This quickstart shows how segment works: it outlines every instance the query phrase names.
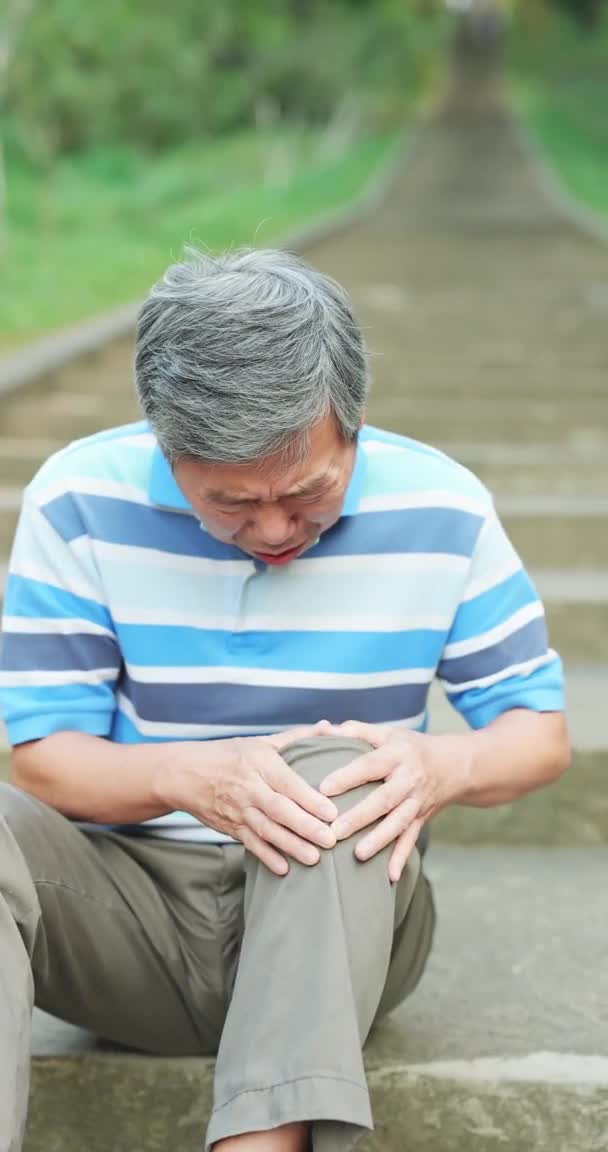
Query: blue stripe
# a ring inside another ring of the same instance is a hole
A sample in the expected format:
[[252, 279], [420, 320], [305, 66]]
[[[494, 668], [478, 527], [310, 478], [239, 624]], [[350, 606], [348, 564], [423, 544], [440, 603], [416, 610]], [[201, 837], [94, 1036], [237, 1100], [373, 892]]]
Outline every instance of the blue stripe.
[[44, 582], [31, 579], [11, 573], [8, 578], [4, 601], [4, 611], [6, 615], [37, 618], [44, 617], [64, 619], [81, 618], [100, 625], [109, 629], [113, 628], [112, 618], [107, 608], [101, 604], [88, 598], [75, 595], [69, 591]]
[[[152, 548], [184, 555], [195, 555], [215, 559], [244, 559], [246, 554], [239, 549], [218, 541], [201, 529], [195, 517], [162, 510], [111, 497], [76, 493], [59, 496], [43, 506], [45, 516], [64, 540], [71, 541], [84, 534], [110, 543]], [[446, 553], [471, 556], [483, 520], [481, 516], [453, 508], [431, 507], [367, 513], [339, 520], [302, 559], [341, 555], [365, 555], [377, 553]]]
[[116, 629], [121, 649], [132, 663], [148, 666], [204, 667], [226, 665], [248, 668], [282, 669], [287, 671], [326, 672], [378, 672], [416, 667], [435, 668], [443, 646], [444, 632], [429, 630], [416, 630], [387, 633], [334, 631], [313, 632], [299, 631], [243, 631], [233, 638], [229, 632], [201, 628], [118, 623]]
[[13, 744], [44, 737], [58, 731], [81, 731], [97, 735], [106, 735], [110, 734], [115, 706], [114, 686], [111, 681], [94, 685], [81, 685], [75, 684], [55, 686], [2, 688], [3, 717], [7, 730], [9, 741]]
[[463, 656], [443, 660], [439, 666], [439, 677], [451, 684], [464, 683], [493, 675], [510, 666], [530, 660], [545, 654], [547, 650], [547, 632], [544, 618], [540, 617], [533, 620], [496, 644]]
[[460, 692], [449, 692], [449, 701], [467, 720], [473, 728], [483, 727], [505, 711], [516, 708], [525, 708], [541, 711], [560, 711], [564, 710], [563, 670], [560, 658], [555, 659], [526, 676], [517, 675], [508, 677], [488, 687], [471, 689]]
[[453, 643], [470, 639], [499, 625], [523, 607], [538, 601], [538, 596], [531, 580], [525, 570], [521, 569], [511, 576], [478, 596], [461, 604], [458, 610], [447, 643]]
[[58, 634], [54, 633], [13, 633], [5, 631], [0, 639], [0, 665], [5, 671], [14, 672], [37, 670], [53, 671], [66, 670], [90, 670], [115, 667], [118, 671], [122, 659], [115, 640], [105, 636], [75, 633]]
[[429, 684], [421, 684], [345, 690], [284, 688], [216, 683], [206, 684], [152, 684], [134, 681], [126, 674], [121, 687], [142, 719], [170, 723], [258, 726], [271, 730], [277, 726], [313, 723], [323, 718], [337, 723], [353, 718], [375, 724], [413, 717], [424, 710]]

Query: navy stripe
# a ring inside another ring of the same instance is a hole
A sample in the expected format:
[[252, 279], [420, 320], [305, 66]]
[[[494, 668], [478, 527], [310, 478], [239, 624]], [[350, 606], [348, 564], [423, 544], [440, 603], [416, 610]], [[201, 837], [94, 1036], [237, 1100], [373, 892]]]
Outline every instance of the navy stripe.
[[119, 668], [122, 661], [116, 642], [110, 637], [80, 633], [59, 634], [53, 633], [13, 633], [5, 631], [0, 641], [0, 662], [4, 670], [17, 672], [35, 670], [45, 671], [84, 670]]
[[304, 554], [302, 559], [341, 555], [429, 553], [444, 553], [471, 557], [483, 522], [483, 516], [457, 509], [440, 507], [428, 507], [358, 513], [357, 517], [340, 519], [335, 526], [324, 534], [315, 548]]
[[440, 663], [438, 673], [440, 677], [448, 683], [457, 685], [489, 676], [511, 666], [533, 659], [546, 653], [547, 649], [547, 634], [544, 616], [533, 620], [495, 645], [471, 653], [464, 656], [444, 660]]
[[[196, 555], [213, 559], [242, 559], [246, 556], [241, 550], [216, 540], [200, 527], [197, 518], [181, 513], [174, 513], [112, 497], [76, 493], [55, 498], [43, 507], [43, 512], [64, 540], [71, 541], [84, 534], [111, 543], [152, 548], [184, 555]], [[364, 555], [378, 553], [446, 553], [471, 556], [483, 520], [482, 516], [454, 508], [431, 507], [362, 513], [355, 517], [340, 519], [334, 527], [323, 534], [318, 544], [304, 555], [302, 559], [341, 555]]]
[[280, 725], [310, 724], [324, 718], [336, 723], [356, 719], [372, 723], [388, 722], [415, 716], [424, 710], [429, 684], [402, 685], [361, 689], [309, 689], [238, 685], [214, 682], [209, 684], [151, 684], [132, 680], [126, 673], [121, 687], [142, 719], [168, 723], [210, 724], [226, 726], [255, 725], [271, 730]]
[[245, 559], [245, 554], [241, 550], [216, 540], [200, 527], [199, 522], [194, 516], [159, 509], [112, 497], [75, 493], [61, 496], [44, 505], [43, 512], [64, 540], [71, 541], [82, 535], [107, 542], [137, 547], [151, 548], [171, 553], [222, 560]]

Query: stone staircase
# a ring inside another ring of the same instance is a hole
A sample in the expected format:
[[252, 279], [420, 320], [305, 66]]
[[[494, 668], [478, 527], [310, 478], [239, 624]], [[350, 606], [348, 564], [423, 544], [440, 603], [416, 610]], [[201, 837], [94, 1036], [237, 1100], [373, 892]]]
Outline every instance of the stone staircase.
[[[435, 951], [422, 984], [410, 1001], [377, 1029], [366, 1050], [377, 1128], [359, 1147], [368, 1152], [547, 1152], [605, 1152], [608, 1147], [608, 938], [605, 897], [608, 874], [608, 485], [608, 397], [606, 393], [608, 284], [606, 252], [548, 207], [504, 110], [497, 75], [484, 68], [458, 74], [444, 108], [417, 140], [416, 147], [380, 212], [347, 233], [325, 240], [310, 259], [348, 285], [376, 356], [371, 421], [439, 445], [477, 472], [494, 492], [503, 519], [545, 597], [552, 644], [566, 661], [574, 766], [558, 784], [512, 805], [483, 812], [454, 808], [435, 821], [427, 866], [437, 894], [439, 922]], [[27, 1152], [145, 1152], [199, 1149], [211, 1099], [212, 1061], [159, 1059], [108, 1049], [89, 1036], [38, 1014]], [[20, 487], [55, 446], [101, 427], [135, 418], [129, 340], [4, 401], [0, 418], [0, 557], [6, 556], [17, 513]], [[449, 731], [459, 720], [433, 695], [433, 727]]]

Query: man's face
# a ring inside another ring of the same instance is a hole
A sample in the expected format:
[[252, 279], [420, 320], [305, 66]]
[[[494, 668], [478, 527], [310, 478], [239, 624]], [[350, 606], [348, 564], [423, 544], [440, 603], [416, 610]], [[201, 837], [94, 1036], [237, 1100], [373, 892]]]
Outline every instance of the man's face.
[[178, 459], [173, 470], [178, 486], [211, 535], [269, 564], [286, 564], [315, 543], [319, 536], [338, 520], [354, 464], [356, 445], [345, 443], [338, 431], [332, 417], [328, 416], [310, 431], [310, 450], [303, 461], [283, 467], [279, 456], [269, 457], [261, 463], [241, 465], [208, 464], [186, 457]]

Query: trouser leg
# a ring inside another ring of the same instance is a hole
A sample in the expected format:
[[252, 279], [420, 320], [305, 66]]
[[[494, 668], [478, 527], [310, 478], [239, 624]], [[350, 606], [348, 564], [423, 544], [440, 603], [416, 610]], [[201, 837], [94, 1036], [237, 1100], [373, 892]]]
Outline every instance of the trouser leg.
[[[207, 1135], [207, 1148], [224, 1136], [275, 1127], [291, 1121], [311, 1121], [314, 1152], [346, 1152], [373, 1123], [361, 1050], [380, 1005], [392, 962], [406, 957], [404, 938], [410, 936], [410, 952], [417, 970], [400, 974], [403, 988], [414, 985], [430, 946], [432, 911], [426, 883], [421, 875], [419, 854], [414, 851], [398, 885], [390, 885], [387, 871], [389, 848], [366, 863], [356, 861], [351, 839], [322, 854], [320, 863], [311, 869], [291, 861], [289, 875], [277, 878], [254, 858], [248, 855], [245, 901], [245, 930], [234, 990], [219, 1048], [216, 1075], [214, 1107]], [[284, 751], [284, 759], [315, 786], [332, 771], [369, 749], [362, 741], [327, 739], [304, 740]], [[356, 789], [336, 801], [341, 810], [350, 807], [375, 786]]]
[[[0, 1152], [18, 1152], [22, 1144], [28, 1097], [31, 1016], [33, 1003], [66, 1020], [87, 1027], [103, 1037], [149, 1051], [187, 1054], [215, 1048], [224, 1016], [222, 1003], [217, 1006], [217, 1020], [208, 1020], [201, 996], [195, 1020], [187, 1002], [188, 979], [175, 923], [160, 893], [160, 887], [130, 853], [157, 858], [158, 851], [126, 842], [123, 838], [100, 832], [87, 835], [55, 811], [14, 787], [0, 784]], [[213, 939], [199, 959], [217, 970]], [[88, 1116], [77, 1117], [85, 1147]], [[167, 859], [168, 865], [177, 849], [169, 845]], [[218, 997], [209, 997], [212, 1013]]]

